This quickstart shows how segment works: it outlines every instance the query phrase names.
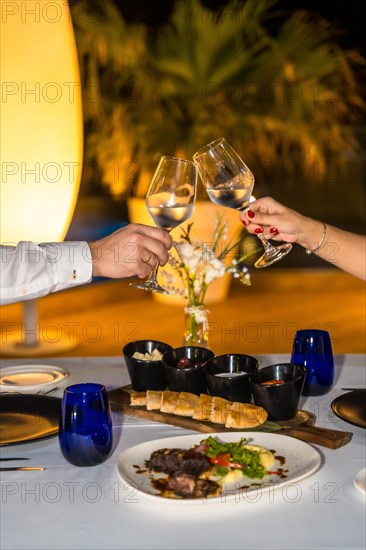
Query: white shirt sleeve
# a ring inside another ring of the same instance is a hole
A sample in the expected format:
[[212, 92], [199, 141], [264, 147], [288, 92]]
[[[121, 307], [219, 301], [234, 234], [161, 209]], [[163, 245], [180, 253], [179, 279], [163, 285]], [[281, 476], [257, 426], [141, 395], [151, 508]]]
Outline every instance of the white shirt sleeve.
[[37, 298], [53, 292], [90, 282], [92, 278], [92, 263], [90, 250], [87, 242], [44, 243], [38, 244], [28, 241], [22, 241], [16, 246], [0, 246], [1, 259], [0, 304], [4, 305], [19, 301]]

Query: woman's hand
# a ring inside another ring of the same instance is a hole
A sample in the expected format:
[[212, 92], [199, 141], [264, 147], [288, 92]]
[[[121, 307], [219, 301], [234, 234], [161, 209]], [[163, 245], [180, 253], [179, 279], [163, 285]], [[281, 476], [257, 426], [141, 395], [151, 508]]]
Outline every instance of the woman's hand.
[[240, 219], [246, 227], [249, 233], [256, 234], [263, 233], [266, 238], [281, 241], [293, 243], [297, 243], [306, 248], [310, 248], [321, 239], [323, 231], [323, 223], [304, 216], [293, 210], [281, 204], [269, 197], [265, 197], [252, 202], [247, 210], [240, 213]]
[[240, 213], [240, 219], [246, 227], [249, 233], [256, 234], [263, 233], [266, 238], [293, 243], [297, 243], [306, 249], [308, 253], [313, 252], [318, 256], [341, 269], [361, 279], [366, 281], [366, 240], [365, 236], [352, 233], [304, 216], [295, 211], [288, 208], [269, 197], [265, 197], [251, 203], [248, 209]]

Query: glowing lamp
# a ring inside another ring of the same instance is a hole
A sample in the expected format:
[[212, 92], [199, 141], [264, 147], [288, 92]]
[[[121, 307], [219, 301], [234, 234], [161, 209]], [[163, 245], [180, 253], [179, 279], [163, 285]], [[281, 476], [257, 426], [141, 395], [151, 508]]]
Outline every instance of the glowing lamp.
[[[74, 211], [79, 189], [82, 164], [82, 116], [81, 87], [73, 28], [67, 2], [60, 0], [49, 2], [13, 0], [1, 3], [1, 71], [2, 75], [1, 100], [1, 201], [0, 236], [2, 244], [15, 244], [21, 240], [29, 240], [37, 242], [60, 241], [64, 239]], [[40, 339], [32, 337], [33, 341], [25, 334], [24, 347], [28, 347], [27, 354], [36, 355], [57, 352], [61, 341], [54, 342], [49, 338], [49, 345], [42, 351]], [[24, 302], [26, 323], [35, 323], [35, 305], [33, 301]], [[7, 342], [1, 351], [8, 355]], [[20, 350], [18, 345], [14, 353], [19, 354]]]

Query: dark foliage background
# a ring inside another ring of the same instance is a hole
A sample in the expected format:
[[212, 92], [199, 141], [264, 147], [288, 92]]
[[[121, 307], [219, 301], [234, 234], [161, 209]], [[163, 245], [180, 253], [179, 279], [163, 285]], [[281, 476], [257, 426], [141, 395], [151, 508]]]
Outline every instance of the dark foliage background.
[[[300, 205], [295, 191], [290, 193], [286, 190], [275, 197], [287, 205], [315, 218], [361, 233], [365, 233], [366, 193], [366, 123], [365, 119], [360, 119], [355, 127], [362, 147], [357, 161], [351, 160], [346, 179], [336, 186], [336, 190], [332, 189], [326, 185], [321, 188], [309, 188], [305, 202], [302, 197]], [[366, 36], [364, 25], [366, 18], [366, 3], [359, 0], [321, 0], [280, 0], [277, 4], [283, 11], [283, 17], [297, 10], [306, 9], [318, 14], [334, 24], [339, 30], [338, 42], [345, 48], [357, 49], [366, 58]], [[134, 23], [146, 23], [153, 32], [158, 32], [159, 26], [167, 21], [176, 2], [190, 0], [113, 0], [127, 22]], [[76, 216], [69, 233], [71, 238], [81, 238], [80, 231], [86, 231], [85, 224], [85, 217], [78, 206]], [[219, 11], [226, 4], [228, 0], [200, 0], [203, 5], [215, 11]], [[126, 211], [122, 205], [119, 209], [111, 204], [111, 217], [123, 218], [127, 217]], [[101, 232], [107, 232], [114, 228], [115, 222], [104, 220], [104, 228]], [[365, 85], [365, 71], [360, 70], [359, 81]], [[281, 268], [291, 264], [291, 254], [287, 259], [281, 263]], [[261, 195], [266, 194], [266, 189], [264, 185], [261, 189]], [[69, 0], [70, 5], [77, 4], [78, 0]], [[276, 33], [276, 26], [274, 22], [271, 32]]]

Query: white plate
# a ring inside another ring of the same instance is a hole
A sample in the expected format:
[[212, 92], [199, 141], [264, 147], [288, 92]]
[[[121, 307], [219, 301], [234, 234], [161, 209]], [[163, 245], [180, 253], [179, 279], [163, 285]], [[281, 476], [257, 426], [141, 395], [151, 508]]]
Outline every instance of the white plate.
[[150, 498], [157, 499], [163, 499], [178, 503], [202, 503], [202, 499], [170, 499], [159, 494], [152, 484], [152, 479], [157, 479], [164, 476], [158, 473], [148, 472], [145, 466], [145, 461], [149, 459], [152, 452], [164, 448], [177, 448], [188, 449], [198, 444], [208, 436], [216, 437], [225, 442], [237, 442], [243, 437], [247, 437], [247, 443], [263, 446], [275, 452], [275, 456], [279, 457], [271, 467], [271, 471], [285, 470], [284, 477], [279, 474], [271, 474], [260, 480], [243, 477], [242, 485], [238, 488], [238, 482], [226, 485], [225, 489], [221, 495], [207, 498], [207, 502], [237, 499], [240, 492], [251, 493], [261, 491], [268, 491], [272, 488], [277, 488], [289, 483], [300, 481], [315, 472], [321, 464], [321, 457], [318, 451], [310, 445], [299, 440], [283, 435], [259, 432], [226, 432], [213, 434], [200, 434], [174, 437], [150, 441], [134, 446], [126, 450], [119, 455], [117, 465], [118, 472], [124, 481], [136, 490]]
[[356, 488], [364, 494], [366, 493], [366, 468], [364, 468], [358, 472], [355, 477], [353, 481]]
[[56, 366], [40, 364], [30, 364], [26, 365], [20, 365], [2, 368], [0, 372], [0, 390], [3, 391], [26, 392], [33, 392], [39, 389], [48, 388], [59, 383], [68, 377], [69, 373], [63, 368]]

